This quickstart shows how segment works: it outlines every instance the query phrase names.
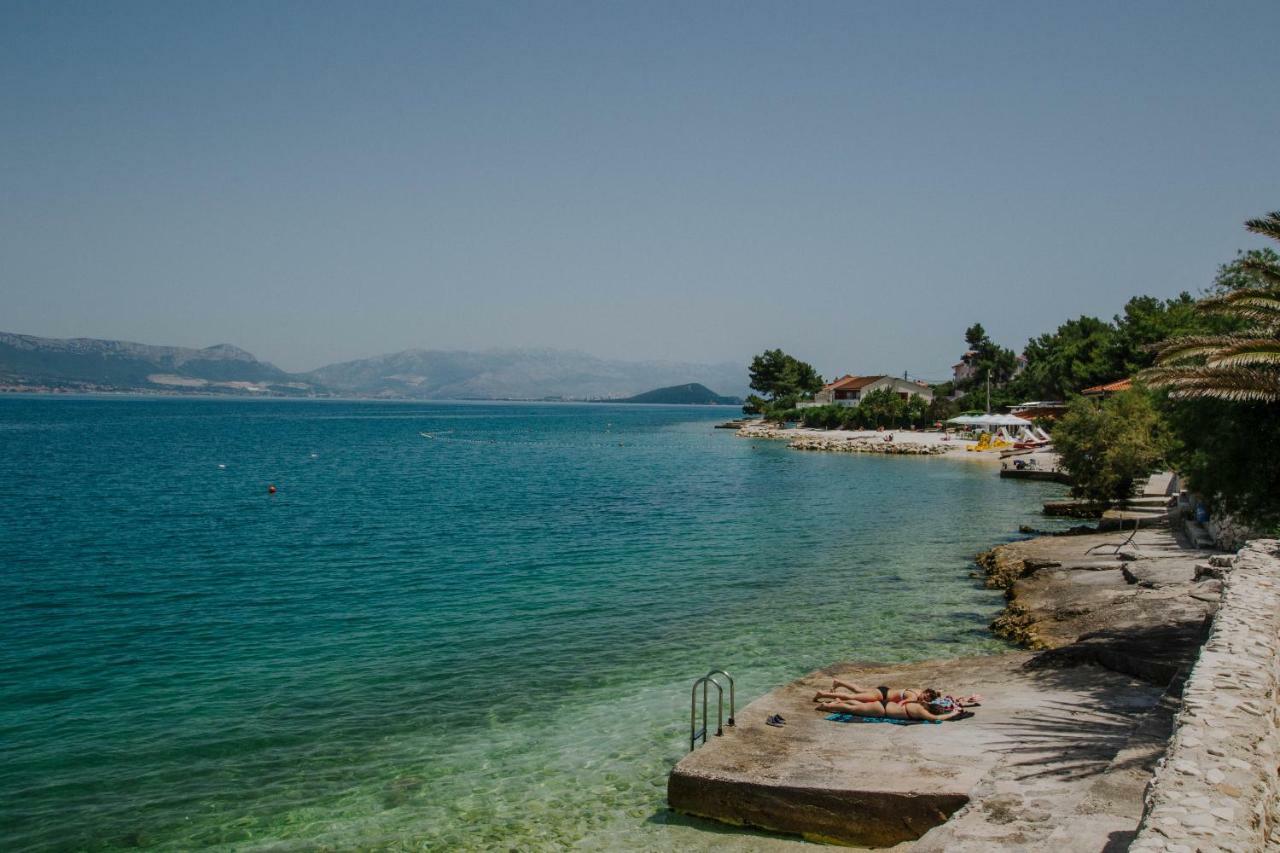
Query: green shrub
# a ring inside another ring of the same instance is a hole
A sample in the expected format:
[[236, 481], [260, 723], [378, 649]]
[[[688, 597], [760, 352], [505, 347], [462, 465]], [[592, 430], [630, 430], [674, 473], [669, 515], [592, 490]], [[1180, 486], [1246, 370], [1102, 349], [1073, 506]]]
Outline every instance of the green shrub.
[[1178, 441], [1171, 454], [1171, 460], [1191, 489], [1201, 494], [1215, 513], [1229, 513], [1256, 527], [1274, 529], [1280, 522], [1280, 452], [1280, 405], [1258, 403], [1234, 403], [1211, 399], [1168, 400], [1164, 410]]
[[1053, 435], [1055, 448], [1060, 455], [1062, 468], [1072, 477], [1072, 495], [1106, 506], [1124, 502], [1132, 495], [1136, 482], [1158, 469], [1165, 463], [1170, 444], [1167, 428], [1147, 392], [1135, 389], [1115, 396], [1101, 403], [1081, 396], [1072, 401], [1067, 412], [1058, 422]]

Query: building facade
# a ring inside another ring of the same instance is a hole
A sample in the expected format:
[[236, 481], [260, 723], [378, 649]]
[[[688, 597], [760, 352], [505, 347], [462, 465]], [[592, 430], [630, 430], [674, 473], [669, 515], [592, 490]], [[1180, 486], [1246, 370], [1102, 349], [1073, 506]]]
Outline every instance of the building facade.
[[846, 375], [824, 386], [822, 390], [816, 393], [812, 400], [798, 402], [797, 407], [802, 408], [829, 405], [836, 405], [850, 407], [859, 405], [866, 395], [879, 389], [889, 389], [905, 400], [913, 396], [922, 397], [926, 403], [933, 401], [933, 390], [925, 383], [884, 375], [858, 376]]

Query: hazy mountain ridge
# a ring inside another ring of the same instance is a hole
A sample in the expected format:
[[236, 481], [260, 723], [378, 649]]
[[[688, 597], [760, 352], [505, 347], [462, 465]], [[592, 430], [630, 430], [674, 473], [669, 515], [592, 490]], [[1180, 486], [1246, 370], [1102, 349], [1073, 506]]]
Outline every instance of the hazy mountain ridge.
[[328, 365], [306, 373], [288, 373], [226, 343], [201, 349], [88, 338], [59, 339], [0, 332], [0, 385], [17, 388], [100, 391], [313, 395], [423, 399], [590, 399], [628, 397], [656, 387], [697, 382], [730, 394], [746, 393], [746, 370], [734, 364], [705, 365], [669, 362], [630, 362], [597, 358], [584, 353], [546, 349], [497, 349], [477, 352], [416, 349]]
[[547, 349], [498, 349], [475, 352], [415, 349], [327, 366], [305, 375], [312, 381], [340, 392], [377, 396], [400, 396], [425, 399], [583, 399], [632, 396], [658, 386], [697, 382], [738, 391], [746, 387], [745, 369], [735, 364], [708, 365], [671, 362], [631, 362], [598, 358], [584, 353]]
[[126, 341], [84, 338], [60, 339], [0, 332], [0, 381], [7, 384], [75, 390], [152, 390], [295, 394], [313, 391], [306, 382], [232, 345], [221, 344], [201, 349], [171, 346], [156, 346]]

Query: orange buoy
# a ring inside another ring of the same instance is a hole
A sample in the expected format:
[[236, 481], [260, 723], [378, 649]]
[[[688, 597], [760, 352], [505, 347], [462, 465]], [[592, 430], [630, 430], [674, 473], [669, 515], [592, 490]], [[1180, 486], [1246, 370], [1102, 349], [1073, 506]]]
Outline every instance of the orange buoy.
[[273, 485], [269, 485], [268, 488], [268, 494], [275, 494], [277, 490], [275, 486]]

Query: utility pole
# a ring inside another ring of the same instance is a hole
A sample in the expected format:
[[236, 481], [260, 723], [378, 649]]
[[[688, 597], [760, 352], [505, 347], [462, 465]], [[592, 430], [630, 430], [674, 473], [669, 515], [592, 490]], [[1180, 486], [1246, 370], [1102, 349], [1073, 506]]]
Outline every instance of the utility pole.
[[986, 375], [986, 413], [990, 415], [991, 411], [990, 395], [991, 391], [990, 374], [989, 368]]

